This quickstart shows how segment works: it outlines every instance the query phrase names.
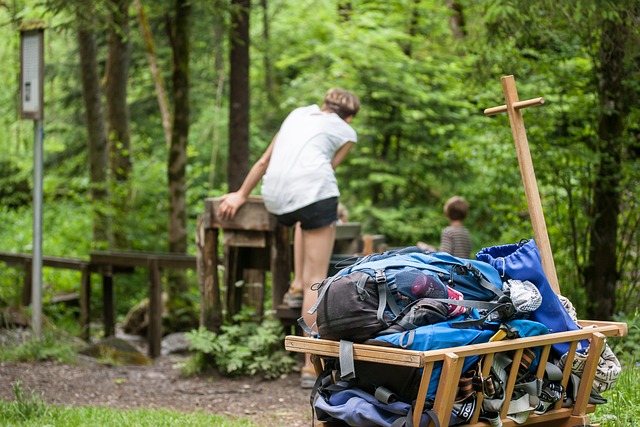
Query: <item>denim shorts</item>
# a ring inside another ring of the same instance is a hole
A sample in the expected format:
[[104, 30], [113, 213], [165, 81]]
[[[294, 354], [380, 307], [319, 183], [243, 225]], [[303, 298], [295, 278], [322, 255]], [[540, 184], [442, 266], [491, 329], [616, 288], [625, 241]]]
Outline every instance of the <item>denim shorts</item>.
[[338, 222], [337, 210], [338, 204], [338, 197], [332, 197], [314, 203], [292, 212], [280, 215], [275, 215], [280, 223], [286, 226], [293, 226], [296, 222], [300, 222], [302, 230], [312, 230], [325, 227]]

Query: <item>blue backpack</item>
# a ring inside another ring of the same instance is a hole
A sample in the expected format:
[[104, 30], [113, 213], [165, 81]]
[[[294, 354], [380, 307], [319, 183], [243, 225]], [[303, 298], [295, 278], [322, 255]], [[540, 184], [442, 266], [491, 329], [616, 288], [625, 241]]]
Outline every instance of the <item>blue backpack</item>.
[[[464, 294], [465, 299], [480, 301], [489, 301], [502, 294], [502, 281], [498, 271], [488, 263], [470, 259], [459, 258], [444, 252], [435, 252], [427, 253], [414, 246], [398, 250], [388, 251], [381, 254], [374, 254], [361, 258], [355, 263], [339, 271], [335, 276], [341, 276], [356, 271], [365, 271], [373, 276], [379, 269], [384, 269], [388, 285], [392, 289], [397, 275], [416, 269], [426, 274], [433, 274], [439, 277], [443, 282]], [[401, 276], [397, 279], [398, 291], [409, 298], [413, 297], [406, 285], [406, 280]]]
[[378, 335], [413, 329], [420, 326], [441, 322], [461, 313], [470, 313], [474, 310], [482, 310], [484, 315], [464, 318], [454, 324], [455, 327], [468, 327], [482, 324], [489, 319], [501, 321], [511, 318], [516, 312], [509, 298], [502, 291], [502, 282], [497, 270], [487, 263], [455, 257], [446, 253], [426, 253], [415, 247], [366, 256], [316, 285], [318, 300], [309, 311], [309, 315], [317, 311], [317, 333], [307, 326], [301, 318], [298, 324], [311, 335], [327, 339], [361, 342]]
[[[382, 369], [379, 364], [357, 360], [354, 365], [340, 357], [336, 359], [323, 357], [325, 370], [318, 379], [311, 395], [311, 405], [319, 421], [342, 421], [350, 425], [365, 425], [390, 427], [411, 425], [412, 410], [422, 373], [422, 368], [389, 365]], [[399, 333], [384, 335], [366, 341], [366, 344], [426, 351], [488, 342], [496, 331], [476, 327], [457, 329], [451, 327], [451, 322], [442, 322]], [[484, 381], [478, 375], [481, 356], [465, 356], [454, 407], [448, 425], [464, 424], [469, 422], [475, 410], [478, 381]], [[437, 418], [431, 410], [442, 371], [442, 361], [434, 364], [420, 426], [428, 426], [430, 421], [437, 423]], [[548, 334], [548, 329], [540, 323], [523, 319], [515, 319], [504, 324], [514, 336], [522, 337]], [[527, 368], [528, 372], [535, 372], [540, 355], [540, 348], [533, 348], [531, 354]], [[506, 379], [495, 377], [489, 376], [496, 382], [497, 392], [502, 393]], [[523, 384], [515, 387], [524, 387], [532, 379], [522, 373]], [[490, 401], [494, 405], [504, 402], [504, 396]], [[345, 381], [345, 371], [354, 372], [351, 377]], [[507, 369], [510, 359], [506, 359], [501, 369]], [[491, 414], [482, 412], [489, 419]], [[538, 380], [530, 383], [537, 386]], [[334, 382], [333, 378], [341, 378]]]

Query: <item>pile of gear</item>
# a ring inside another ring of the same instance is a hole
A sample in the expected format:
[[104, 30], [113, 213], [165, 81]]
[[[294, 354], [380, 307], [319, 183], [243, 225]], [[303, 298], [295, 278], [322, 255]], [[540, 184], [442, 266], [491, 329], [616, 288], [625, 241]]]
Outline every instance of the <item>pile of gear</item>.
[[[353, 426], [411, 426], [412, 410], [421, 374], [420, 369], [399, 366], [380, 369], [374, 363], [353, 360], [353, 342], [424, 351], [580, 329], [572, 303], [552, 290], [543, 271], [538, 250], [533, 240], [524, 240], [516, 244], [483, 248], [473, 260], [458, 258], [442, 252], [426, 252], [413, 247], [363, 257], [317, 285], [318, 299], [310, 313], [317, 312], [317, 331], [313, 330], [300, 318], [299, 323], [311, 336], [340, 341], [339, 358], [324, 358], [324, 371], [318, 378], [311, 392], [311, 403], [319, 421], [341, 421]], [[482, 355], [466, 357], [449, 425], [468, 423], [476, 409], [478, 392], [483, 394], [479, 417], [497, 426], [503, 425], [499, 415], [506, 404], [508, 417], [523, 424], [532, 413], [545, 414], [564, 396], [563, 407], [573, 405], [589, 348], [589, 340], [581, 340], [573, 359], [571, 379], [565, 390], [561, 384], [562, 372], [570, 349], [568, 343], [553, 344], [542, 378], [537, 377], [540, 348], [524, 349], [519, 366], [513, 367], [513, 352], [495, 353], [488, 377], [481, 376]], [[606, 344], [601, 355], [591, 395], [591, 403], [606, 403], [600, 393], [613, 387], [621, 370], [620, 362]], [[421, 424], [438, 421], [431, 410], [442, 366], [435, 366], [432, 374]], [[511, 369], [518, 369], [518, 378], [510, 400], [506, 402], [505, 385]]]

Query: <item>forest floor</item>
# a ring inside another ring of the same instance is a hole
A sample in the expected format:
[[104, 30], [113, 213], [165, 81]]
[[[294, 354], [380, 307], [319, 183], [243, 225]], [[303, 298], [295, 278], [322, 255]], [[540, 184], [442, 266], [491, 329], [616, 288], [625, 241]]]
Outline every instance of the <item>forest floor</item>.
[[152, 365], [138, 366], [134, 365], [112, 366], [101, 364], [91, 357], [81, 356], [77, 364], [70, 365], [47, 361], [27, 363], [16, 363], [0, 362], [0, 400], [10, 401], [14, 399], [13, 386], [18, 380], [23, 392], [34, 393], [47, 403], [62, 406], [89, 406], [125, 409], [166, 409], [188, 412], [197, 411], [251, 419], [256, 425], [263, 427], [294, 427], [311, 425], [311, 411], [309, 403], [309, 390], [302, 390], [299, 385], [299, 374], [295, 372], [277, 380], [266, 380], [260, 377], [229, 378], [218, 376], [183, 377], [175, 365], [186, 357], [178, 354], [158, 357]]

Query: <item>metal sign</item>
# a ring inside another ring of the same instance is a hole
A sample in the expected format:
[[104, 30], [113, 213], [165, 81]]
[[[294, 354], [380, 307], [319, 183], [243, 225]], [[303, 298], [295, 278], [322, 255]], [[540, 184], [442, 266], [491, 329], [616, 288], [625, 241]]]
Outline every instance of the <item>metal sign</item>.
[[38, 22], [21, 30], [21, 77], [20, 82], [21, 104], [21, 118], [26, 119], [43, 120], [44, 92], [44, 27]]
[[29, 21], [22, 24], [20, 28], [21, 42], [21, 76], [20, 80], [21, 108], [21, 118], [34, 120], [34, 156], [33, 179], [33, 239], [32, 262], [32, 329], [37, 338], [42, 338], [42, 232], [43, 168], [42, 164], [43, 152], [44, 69], [44, 25], [42, 21]]

